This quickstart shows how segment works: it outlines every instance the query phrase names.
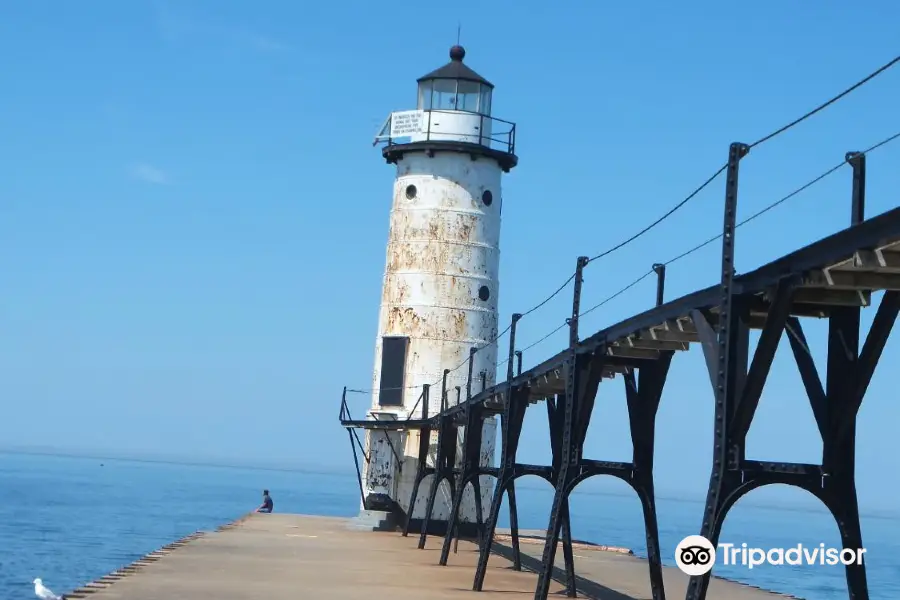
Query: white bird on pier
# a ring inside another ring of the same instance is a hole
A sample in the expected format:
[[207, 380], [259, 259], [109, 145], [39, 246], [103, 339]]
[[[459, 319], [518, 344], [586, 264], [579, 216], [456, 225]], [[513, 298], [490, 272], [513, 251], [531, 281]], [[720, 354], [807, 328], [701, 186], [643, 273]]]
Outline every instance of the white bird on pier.
[[63, 600], [62, 597], [55, 594], [49, 589], [43, 585], [41, 578], [37, 578], [33, 580], [35, 588], [35, 595], [42, 600]]

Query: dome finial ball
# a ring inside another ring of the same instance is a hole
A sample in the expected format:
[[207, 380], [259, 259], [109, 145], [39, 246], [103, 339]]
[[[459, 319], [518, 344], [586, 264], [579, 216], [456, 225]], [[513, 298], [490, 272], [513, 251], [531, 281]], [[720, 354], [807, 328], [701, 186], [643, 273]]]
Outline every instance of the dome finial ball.
[[461, 62], [464, 58], [466, 53], [464, 48], [460, 45], [453, 45], [450, 50], [450, 56], [451, 60]]

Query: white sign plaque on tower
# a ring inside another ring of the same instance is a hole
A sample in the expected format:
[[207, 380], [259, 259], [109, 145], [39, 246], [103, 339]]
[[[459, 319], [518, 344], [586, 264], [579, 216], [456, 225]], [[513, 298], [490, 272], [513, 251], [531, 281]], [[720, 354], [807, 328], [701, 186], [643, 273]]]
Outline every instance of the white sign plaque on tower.
[[424, 132], [425, 113], [421, 110], [410, 110], [406, 111], [400, 111], [392, 113], [390, 135], [392, 138], [397, 137], [406, 137]]

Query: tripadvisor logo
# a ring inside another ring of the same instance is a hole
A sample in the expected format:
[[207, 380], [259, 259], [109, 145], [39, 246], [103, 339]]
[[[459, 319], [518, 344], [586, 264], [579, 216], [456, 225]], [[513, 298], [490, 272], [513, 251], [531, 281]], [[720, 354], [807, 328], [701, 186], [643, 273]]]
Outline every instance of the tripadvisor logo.
[[712, 569], [716, 558], [716, 550], [712, 543], [703, 536], [691, 535], [683, 539], [676, 547], [675, 556], [677, 565], [681, 571], [690, 576], [704, 575]]
[[718, 557], [722, 565], [741, 565], [750, 569], [764, 564], [777, 565], [826, 565], [830, 566], [841, 565], [862, 564], [866, 549], [838, 548], [826, 548], [824, 544], [813, 547], [805, 547], [801, 544], [788, 548], [774, 548], [766, 549], [750, 547], [745, 543], [739, 546], [729, 543], [720, 544], [717, 549], [705, 536], [693, 535], [685, 538], [676, 546], [675, 557], [677, 565], [681, 571], [690, 576], [701, 576], [711, 571]]

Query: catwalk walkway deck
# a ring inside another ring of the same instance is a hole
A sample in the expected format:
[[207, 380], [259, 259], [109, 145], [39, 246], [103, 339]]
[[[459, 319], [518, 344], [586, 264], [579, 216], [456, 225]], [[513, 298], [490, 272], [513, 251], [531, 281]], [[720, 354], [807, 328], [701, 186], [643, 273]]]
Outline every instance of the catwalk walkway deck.
[[[228, 530], [200, 536], [106, 586], [99, 586], [89, 593], [76, 593], [66, 598], [153, 600], [188, 598], [193, 600], [294, 599], [301, 598], [353, 600], [363, 597], [402, 600], [473, 598], [471, 576], [479, 555], [474, 545], [463, 541], [451, 567], [437, 566], [438, 543], [423, 551], [417, 550], [415, 539], [388, 532], [380, 533], [347, 530], [347, 519], [277, 514], [255, 515]], [[576, 569], [581, 597], [602, 600], [642, 600], [651, 598], [646, 563], [634, 557], [579, 547], [576, 551]], [[532, 597], [537, 576], [532, 572], [511, 570], [509, 562], [498, 557], [490, 566], [490, 576], [483, 592], [477, 599]], [[715, 578], [708, 593], [711, 599], [746, 600], [787, 598], [783, 596]], [[688, 578], [675, 569], [665, 568], [666, 587], [683, 596]], [[523, 568], [536, 568], [540, 563], [541, 544], [522, 544]], [[564, 575], [559, 572], [550, 593], [563, 590]], [[495, 544], [495, 553], [502, 556], [508, 548], [500, 542]]]

